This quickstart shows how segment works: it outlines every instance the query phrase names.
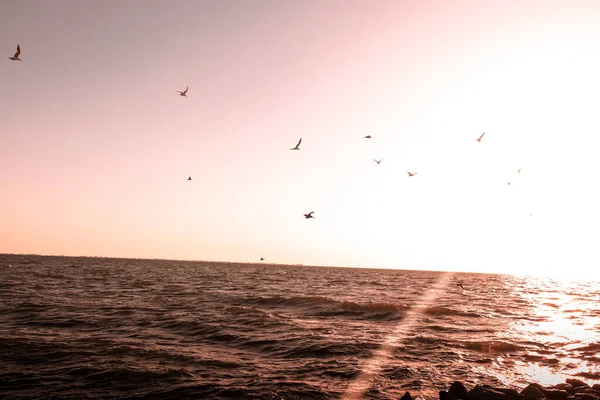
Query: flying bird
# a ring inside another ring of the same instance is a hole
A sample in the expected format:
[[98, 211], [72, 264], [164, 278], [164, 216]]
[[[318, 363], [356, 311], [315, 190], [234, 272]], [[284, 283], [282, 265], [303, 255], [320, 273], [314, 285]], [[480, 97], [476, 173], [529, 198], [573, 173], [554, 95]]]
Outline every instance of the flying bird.
[[511, 185], [511, 182], [510, 181], [506, 184]]
[[295, 147], [290, 149], [291, 150], [300, 150], [300, 148], [299, 147], [302, 141], [302, 138], [300, 138], [300, 139], [296, 146]]
[[188, 88], [187, 85], [185, 91], [181, 92], [183, 91], [175, 91], [177, 92], [181, 95], [179, 96], [187, 97]]
[[458, 287], [461, 287], [463, 290], [464, 288], [462, 284], [463, 283], [459, 283], [455, 285]]
[[485, 133], [484, 131], [478, 139], [475, 139], [479, 142], [481, 142], [481, 140], [485, 134]]
[[313, 211], [309, 212], [308, 214], [304, 214], [305, 219], [315, 218], [314, 217], [312, 214], [315, 212]]
[[414, 173], [412, 173], [408, 171], [405, 172], [407, 172], [409, 177], [411, 177], [417, 174], [416, 172]]
[[521, 170], [522, 169], [518, 169], [517, 172], [517, 174], [520, 174]]
[[261, 256], [260, 261], [264, 261], [264, 257], [263, 259]]
[[190, 178], [189, 176], [187, 180], [190, 181], [192, 180], [191, 175]]
[[369, 139], [373, 138], [369, 135], [368, 135], [363, 138]]
[[19, 57], [21, 51], [20, 50], [20, 45], [17, 45], [17, 49], [15, 55], [11, 57], [6, 57], [8, 58], [15, 61], [22, 61]]
[[374, 161], [378, 164], [380, 164], [382, 160], [383, 159], [377, 160], [374, 159], [373, 161]]

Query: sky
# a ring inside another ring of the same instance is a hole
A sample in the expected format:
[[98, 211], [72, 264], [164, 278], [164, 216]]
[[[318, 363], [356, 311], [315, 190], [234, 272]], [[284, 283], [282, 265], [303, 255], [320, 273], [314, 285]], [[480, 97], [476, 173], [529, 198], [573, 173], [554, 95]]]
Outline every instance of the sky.
[[[0, 0], [0, 174], [0, 252], [194, 260], [273, 263], [483, 272], [592, 275], [600, 264], [599, 248], [600, 96], [600, 3], [596, 1], [531, 1], [266, 0], [144, 1]], [[20, 45], [22, 63], [9, 59]], [[313, 210], [315, 219], [305, 220], [303, 214]], [[289, 151], [301, 139], [300, 151]], [[187, 98], [177, 94], [189, 86]]]

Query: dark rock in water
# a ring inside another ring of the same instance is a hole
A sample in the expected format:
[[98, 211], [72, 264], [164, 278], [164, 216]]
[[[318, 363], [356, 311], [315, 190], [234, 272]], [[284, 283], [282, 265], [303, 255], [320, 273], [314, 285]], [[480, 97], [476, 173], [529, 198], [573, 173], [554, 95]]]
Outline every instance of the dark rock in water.
[[584, 387], [588, 387], [590, 386], [586, 383], [578, 379], [568, 378], [567, 380], [566, 378], [566, 383], [571, 384], [572, 387], [573, 385], [573, 388], [576, 388], [584, 386]]
[[525, 388], [521, 391], [521, 395], [527, 400], [537, 400], [541, 399], [545, 397], [543, 392], [537, 387], [534, 385], [530, 384]]
[[600, 394], [600, 392], [588, 386], [582, 386], [574, 388], [574, 394], [577, 395], [581, 393], [587, 393], [591, 394], [596, 395]]
[[563, 400], [567, 398], [570, 394], [570, 393], [565, 390], [555, 389], [547, 389], [545, 393], [546, 397], [552, 400]]
[[586, 393], [585, 393], [580, 396], [578, 395], [577, 394], [576, 399], [581, 400], [600, 400], [600, 397], [597, 396], [592, 394]]
[[399, 399], [402, 400], [412, 400], [412, 398], [409, 392], [408, 391]]
[[[513, 389], [493, 387], [489, 385], [478, 385], [469, 391], [465, 387], [461, 382], [456, 381], [452, 383], [447, 392], [443, 390], [439, 392], [439, 396], [440, 400], [600, 400], [600, 384], [595, 384], [592, 388], [586, 383], [578, 379], [567, 379], [565, 383], [558, 384], [547, 388], [538, 383], [531, 383], [523, 389], [520, 393]], [[411, 400], [407, 391], [401, 400]]]
[[468, 396], [467, 396], [469, 400], [499, 400], [504, 398], [504, 393], [494, 390], [491, 386], [487, 385], [477, 385], [472, 389], [468, 392]]
[[503, 388], [496, 388], [494, 389], [502, 392], [506, 395], [505, 399], [508, 400], [524, 400], [524, 396], [523, 396], [513, 389]]
[[467, 398], [468, 392], [464, 385], [460, 382], [458, 381], [454, 381], [456, 382], [453, 382], [448, 390], [448, 394], [455, 399], [460, 400], [468, 399]]
[[[456, 398], [454, 394], [450, 392], [445, 391], [441, 391], [439, 392], [440, 400], [462, 400], [460, 399]], [[462, 398], [464, 399], [468, 398], [466, 397]]]
[[511, 389], [504, 389], [494, 388], [488, 385], [478, 385], [469, 391], [467, 396], [467, 400], [522, 400], [524, 396], [522, 396], [515, 391]]
[[547, 390], [545, 387], [538, 383], [531, 383], [527, 386], [532, 386], [536, 388], [546, 397], [547, 397], [547, 393], [546, 395]]
[[575, 393], [574, 392], [574, 389], [572, 385], [568, 383], [562, 383], [552, 386], [552, 389], [563, 390], [571, 394]]

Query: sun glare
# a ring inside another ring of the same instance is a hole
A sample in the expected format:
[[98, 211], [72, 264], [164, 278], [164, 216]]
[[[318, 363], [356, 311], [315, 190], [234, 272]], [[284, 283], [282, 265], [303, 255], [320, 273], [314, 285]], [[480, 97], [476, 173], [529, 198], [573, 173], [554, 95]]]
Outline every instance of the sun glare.
[[[594, 345], [597, 338], [597, 327], [585, 316], [597, 310], [597, 304], [591, 300], [597, 292], [597, 284], [584, 280], [565, 280], [558, 278], [535, 278], [531, 277], [520, 292], [524, 300], [533, 307], [533, 311], [526, 321], [516, 320], [511, 329], [517, 336], [521, 336], [524, 343], [530, 342], [543, 344], [545, 348], [552, 349], [561, 359], [560, 368], [553, 365], [541, 365], [538, 361], [522, 362], [516, 363], [515, 376], [524, 376], [539, 382], [544, 385], [564, 382], [568, 377], [588, 374], [592, 365], [586, 362], [580, 362], [587, 358], [588, 346]], [[538, 356], [537, 351], [545, 350], [528, 350], [534, 361]], [[586, 376], [590, 382], [599, 383], [600, 379], [596, 379], [592, 376]], [[582, 299], [591, 299], [586, 301]]]

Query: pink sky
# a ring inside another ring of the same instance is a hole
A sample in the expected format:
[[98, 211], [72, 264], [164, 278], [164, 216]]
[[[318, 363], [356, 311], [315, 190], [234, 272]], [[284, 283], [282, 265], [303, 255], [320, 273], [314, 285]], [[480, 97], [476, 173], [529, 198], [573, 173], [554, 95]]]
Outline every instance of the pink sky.
[[[598, 209], [598, 119], [600, 3], [593, 1], [273, 1], [13, 1], [0, 4], [0, 50], [10, 57], [20, 43], [23, 63], [0, 59], [0, 210], [0, 252], [214, 260], [255, 262], [262, 256], [269, 262], [374, 267], [489, 271], [560, 270], [568, 265], [591, 266], [600, 261], [593, 238], [600, 220]], [[302, 214], [315, 210], [315, 220], [303, 220]], [[302, 136], [300, 152], [288, 152]], [[189, 85], [188, 99], [176, 95]], [[419, 175], [408, 179], [405, 170], [416, 170]], [[481, 144], [474, 140], [484, 131], [488, 132]]]

